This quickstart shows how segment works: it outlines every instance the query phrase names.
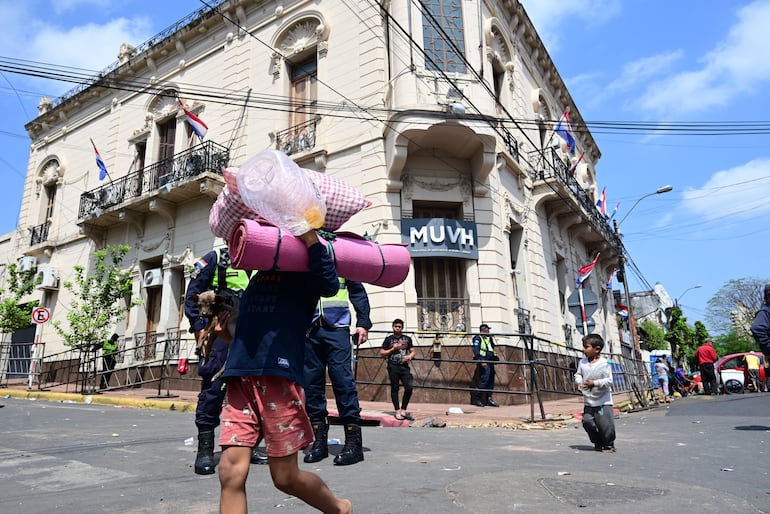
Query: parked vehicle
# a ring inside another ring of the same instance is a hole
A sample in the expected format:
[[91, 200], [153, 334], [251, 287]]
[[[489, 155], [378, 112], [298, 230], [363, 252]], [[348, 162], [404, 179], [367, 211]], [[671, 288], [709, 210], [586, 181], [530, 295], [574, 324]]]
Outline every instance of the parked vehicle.
[[743, 352], [734, 354], [727, 355], [717, 360], [715, 364], [715, 371], [720, 391], [726, 394], [732, 394], [743, 393], [745, 388], [751, 388], [751, 382], [748, 371], [743, 360], [744, 355], [748, 353], [756, 353], [760, 358], [760, 388], [765, 382], [765, 366], [764, 356], [755, 352]]

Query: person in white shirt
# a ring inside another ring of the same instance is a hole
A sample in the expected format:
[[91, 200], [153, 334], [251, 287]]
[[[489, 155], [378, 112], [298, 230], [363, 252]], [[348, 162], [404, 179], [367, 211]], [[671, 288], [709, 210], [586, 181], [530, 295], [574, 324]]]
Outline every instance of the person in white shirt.
[[584, 398], [584, 407], [582, 423], [596, 451], [609, 452], [615, 452], [615, 434], [613, 401], [611, 392], [613, 380], [611, 367], [607, 359], [600, 355], [605, 343], [599, 334], [588, 334], [582, 338], [584, 358], [580, 361], [575, 374], [575, 381]]

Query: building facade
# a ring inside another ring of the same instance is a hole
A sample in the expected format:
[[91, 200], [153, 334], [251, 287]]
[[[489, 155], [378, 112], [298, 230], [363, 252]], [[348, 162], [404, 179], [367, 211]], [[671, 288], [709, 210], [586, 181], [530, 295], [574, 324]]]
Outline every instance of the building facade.
[[[622, 250], [621, 242], [597, 207], [596, 166], [601, 154], [523, 7], [515, 0], [464, 2], [457, 0], [358, 2], [225, 0], [187, 17], [140, 46], [122, 45], [116, 63], [55, 102], [44, 98], [39, 105], [39, 116], [26, 125], [31, 148], [18, 229], [5, 246], [13, 260], [36, 267], [40, 280], [35, 298], [63, 323], [71, 298], [62, 283], [72, 277], [74, 265], [92, 266], [93, 249], [125, 243], [132, 247], [123, 264], [134, 276], [133, 294], [142, 301], [116, 329], [127, 348], [152, 340], [188, 334], [182, 299], [193, 263], [215, 244], [207, 223], [210, 208], [223, 186], [221, 166], [236, 166], [266, 147], [284, 150], [301, 166], [336, 176], [359, 189], [374, 203], [342, 227], [384, 243], [407, 243], [413, 256], [409, 276], [403, 285], [389, 289], [368, 286], [375, 329], [386, 331], [395, 317], [404, 318], [408, 330], [454, 334], [473, 332], [485, 321], [498, 333], [516, 334], [523, 329], [556, 344], [569, 345], [580, 337], [569, 305], [579, 268], [598, 258], [597, 265], [584, 287], [598, 300], [591, 326], [620, 351], [613, 296], [606, 285]], [[566, 110], [575, 128], [576, 151], [571, 152], [553, 129]], [[180, 104], [204, 121], [209, 132], [200, 140]], [[52, 329], [45, 332], [46, 355], [63, 349], [59, 336]], [[92, 140], [109, 174], [100, 182]]]

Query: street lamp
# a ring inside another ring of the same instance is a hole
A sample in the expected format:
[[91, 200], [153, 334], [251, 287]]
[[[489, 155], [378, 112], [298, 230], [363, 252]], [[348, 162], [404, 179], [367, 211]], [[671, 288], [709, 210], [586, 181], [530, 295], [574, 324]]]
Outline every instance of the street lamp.
[[[633, 317], [628, 282], [628, 278], [625, 271], [625, 248], [621, 240], [621, 254], [619, 257], [619, 274], [623, 276], [624, 295], [628, 312], [627, 325], [626, 327], [630, 334], [633, 346], [637, 354], [637, 358], [641, 356], [638, 338], [636, 331], [635, 321]], [[616, 220], [614, 224], [614, 229], [619, 238], [623, 238], [619, 230], [619, 226], [628, 216], [633, 210], [643, 199], [653, 195], [666, 193], [674, 189], [672, 185], [666, 185], [659, 188], [655, 191], [644, 195], [637, 199], [631, 208], [619, 222]]]
[[666, 185], [659, 188], [655, 191], [651, 193], [644, 195], [635, 201], [635, 202], [622, 219], [618, 223], [618, 225], [622, 224], [629, 215], [633, 210], [639, 203], [642, 199], [658, 194], [662, 194], [673, 190], [673, 185]]
[[679, 302], [682, 297], [689, 291], [693, 289], [701, 288], [703, 286], [699, 284], [697, 284], [685, 290], [680, 296], [675, 299], [675, 307], [679, 309]]

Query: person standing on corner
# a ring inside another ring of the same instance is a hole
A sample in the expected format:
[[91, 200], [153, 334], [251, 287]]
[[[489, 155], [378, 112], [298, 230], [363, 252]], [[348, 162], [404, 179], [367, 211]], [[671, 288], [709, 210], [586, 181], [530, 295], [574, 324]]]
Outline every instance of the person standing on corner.
[[[763, 291], [763, 297], [764, 303], [756, 313], [754, 320], [750, 328], [752, 335], [759, 346], [760, 350], [765, 355], [765, 365], [770, 364], [770, 284], [765, 284]], [[766, 376], [766, 385], [770, 385], [770, 376]], [[766, 366], [766, 371], [770, 370]]]
[[[195, 474], [206, 475], [215, 473], [214, 444], [215, 429], [220, 423], [220, 414], [225, 396], [225, 384], [220, 378], [212, 379], [223, 368], [228, 352], [228, 342], [217, 336], [208, 355], [199, 355], [198, 373], [202, 378], [200, 391], [196, 408], [195, 421], [198, 433], [198, 448], [194, 468]], [[230, 265], [230, 257], [227, 247], [220, 247], [209, 252], [195, 263], [185, 297], [185, 314], [190, 323], [190, 332], [195, 333], [196, 343], [211, 320], [200, 315], [200, 311], [197, 301], [197, 295], [210, 290], [225, 294], [231, 298], [237, 299], [249, 283], [249, 273], [243, 270], [235, 270]], [[253, 448], [252, 463], [267, 464], [267, 456]]]
[[350, 465], [364, 460], [361, 429], [360, 407], [354, 378], [351, 367], [352, 355], [350, 327], [351, 317], [349, 301], [356, 311], [356, 326], [353, 336], [356, 345], [366, 342], [372, 324], [369, 317], [370, 305], [364, 286], [358, 282], [339, 277], [340, 289], [334, 297], [327, 298], [321, 297], [315, 311], [313, 321], [305, 342], [305, 359], [304, 363], [306, 407], [311, 423], [315, 439], [303, 460], [307, 463], [314, 463], [328, 457], [328, 414], [325, 388], [327, 368], [334, 394], [339, 417], [344, 426], [345, 442], [342, 451], [334, 459], [334, 465]]
[[119, 335], [115, 332], [110, 338], [102, 344], [102, 353], [103, 373], [100, 388], [104, 389], [108, 388], [112, 374], [116, 364], [116, 358], [115, 354], [118, 349], [118, 343]]
[[717, 383], [714, 367], [714, 364], [718, 358], [711, 340], [708, 340], [696, 350], [693, 357], [699, 365], [705, 395], [718, 394]]
[[[410, 371], [409, 363], [415, 355], [412, 339], [402, 333], [404, 326], [403, 320], [397, 318], [392, 323], [393, 333], [386, 337], [379, 352], [380, 356], [387, 359], [387, 369], [391, 386], [391, 399], [395, 410], [394, 417], [398, 420], [412, 419], [406, 410], [412, 395], [413, 387], [413, 377]], [[403, 399], [399, 405], [399, 383], [403, 383], [404, 389]]]
[[499, 360], [495, 353], [495, 344], [493, 338], [489, 335], [490, 327], [487, 323], [482, 323], [479, 328], [480, 334], [475, 335], [472, 340], [472, 344], [474, 359], [478, 361], [477, 367], [477, 371], [479, 378], [478, 390], [473, 401], [473, 405], [481, 407], [487, 406], [496, 407], [500, 407], [497, 403], [493, 401], [491, 390], [494, 389], [495, 375], [495, 371], [493, 362]]

